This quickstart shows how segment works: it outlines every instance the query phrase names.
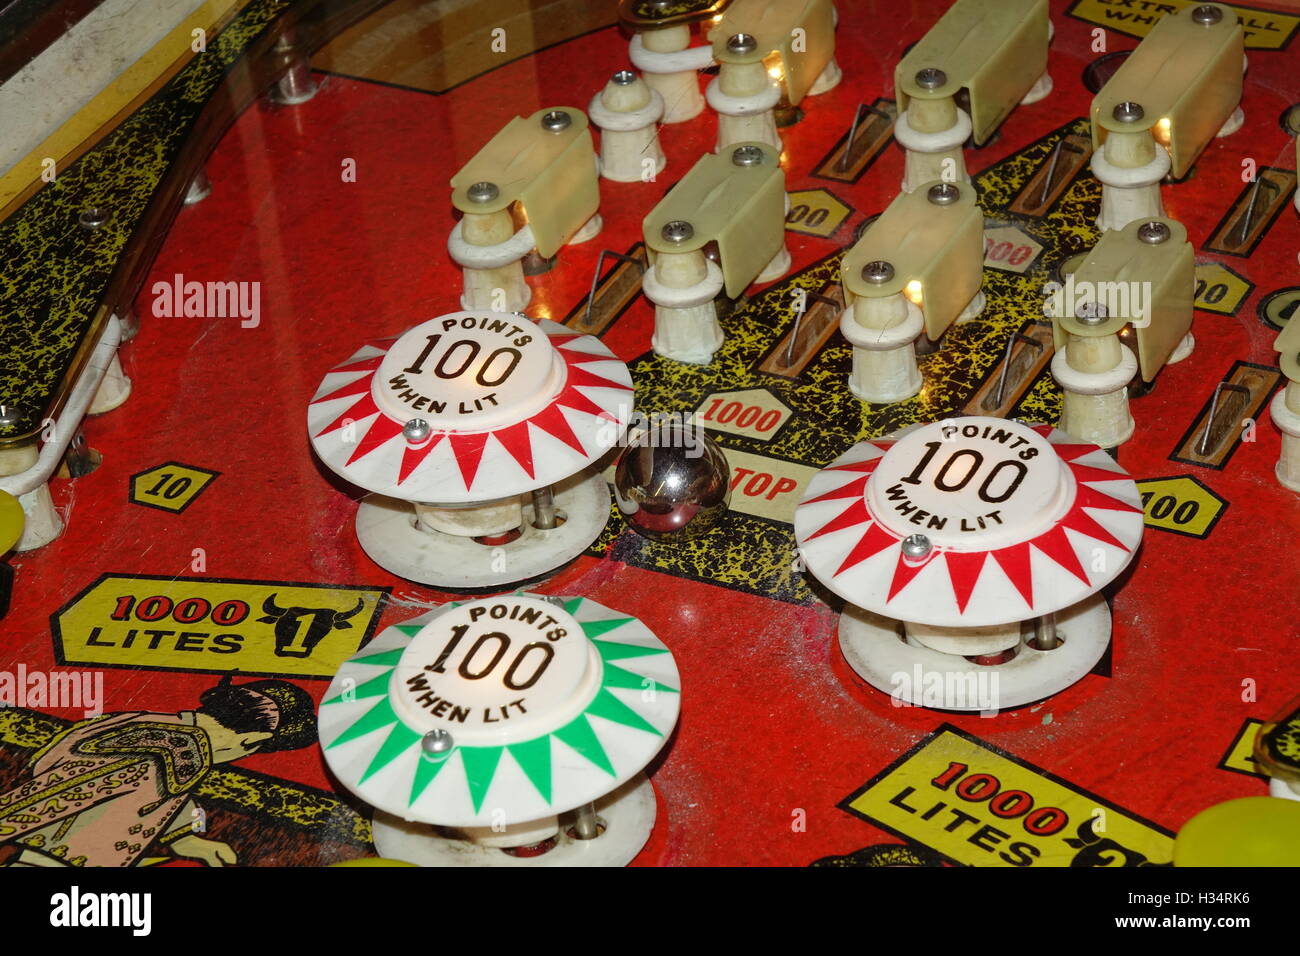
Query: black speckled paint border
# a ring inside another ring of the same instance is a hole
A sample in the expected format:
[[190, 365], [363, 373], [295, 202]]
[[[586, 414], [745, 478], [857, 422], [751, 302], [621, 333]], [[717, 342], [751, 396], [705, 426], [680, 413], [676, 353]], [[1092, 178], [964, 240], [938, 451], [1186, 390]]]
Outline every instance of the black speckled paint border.
[[[21, 441], [39, 432], [41, 421], [55, 412], [87, 358], [106, 316], [101, 303], [117, 268], [137, 235], [140, 224], [169, 169], [181, 154], [203, 110], [254, 41], [292, 5], [294, 0], [252, 0], [209, 42], [205, 52], [193, 57], [178, 73], [107, 136], [37, 192], [0, 225], [0, 318], [0, 404], [21, 410], [21, 421], [0, 427], [0, 444]], [[78, 225], [81, 212], [92, 205], [109, 211], [109, 219], [93, 233]]]

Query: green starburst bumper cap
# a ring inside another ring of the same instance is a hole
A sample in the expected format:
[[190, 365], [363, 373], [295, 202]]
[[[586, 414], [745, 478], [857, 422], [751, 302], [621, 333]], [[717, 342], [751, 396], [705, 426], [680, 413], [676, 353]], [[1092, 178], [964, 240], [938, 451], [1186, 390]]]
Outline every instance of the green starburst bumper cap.
[[517, 594], [449, 604], [386, 630], [341, 667], [320, 707], [320, 735], [327, 764], [345, 786], [373, 806], [408, 820], [452, 827], [516, 824], [560, 814], [605, 795], [641, 771], [667, 741], [679, 712], [679, 675], [671, 653], [642, 622], [583, 598], [553, 599]]

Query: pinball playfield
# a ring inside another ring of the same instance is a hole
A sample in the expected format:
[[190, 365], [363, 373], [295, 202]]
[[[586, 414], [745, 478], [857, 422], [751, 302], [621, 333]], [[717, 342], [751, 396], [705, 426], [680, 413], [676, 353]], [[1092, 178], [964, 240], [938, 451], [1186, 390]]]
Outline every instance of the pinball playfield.
[[[1300, 6], [1067, 2], [958, 3], [955, 28], [941, 0], [708, 4], [254, 0], [205, 4], [157, 42], [138, 90], [14, 159], [0, 182], [0, 455], [11, 531], [11, 597], [0, 630], [0, 864], [55, 866], [313, 866], [380, 856], [427, 864], [1168, 866], [1180, 828], [1216, 804], [1259, 797], [1218, 837], [1239, 849], [1257, 820], [1299, 855], [1294, 815], [1273, 823], [1272, 809], [1296, 800], [1300, 497], [1300, 339], [1285, 333], [1300, 301], [1296, 160], [1300, 112]], [[1088, 278], [1134, 289], [1134, 303], [1059, 307]], [[621, 825], [645, 830], [630, 849], [606, 847]], [[1161, 35], [1166, 17], [1203, 32]], [[663, 39], [689, 29], [686, 51]]]

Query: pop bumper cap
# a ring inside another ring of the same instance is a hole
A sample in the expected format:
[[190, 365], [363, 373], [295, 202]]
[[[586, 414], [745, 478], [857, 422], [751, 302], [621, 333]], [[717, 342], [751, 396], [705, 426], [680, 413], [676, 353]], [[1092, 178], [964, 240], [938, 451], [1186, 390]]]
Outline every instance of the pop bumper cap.
[[679, 713], [679, 676], [671, 652], [639, 621], [582, 598], [564, 599], [561, 606], [536, 596], [519, 594], [451, 604], [386, 630], [340, 668], [320, 708], [320, 735], [327, 764], [346, 787], [373, 806], [408, 820], [459, 828], [520, 823], [557, 815], [600, 798], [641, 772], [667, 740]]
[[631, 378], [626, 366], [595, 337], [577, 334], [553, 322], [535, 323], [514, 313], [455, 312], [418, 325], [394, 340], [368, 342], [346, 362], [327, 373], [308, 407], [309, 437], [318, 456], [336, 474], [361, 488], [397, 499], [444, 505], [473, 504], [505, 498], [559, 482], [586, 468], [617, 444], [630, 421], [633, 403]]
[[971, 627], [1003, 625], [1061, 610], [1095, 593], [1119, 575], [1133, 557], [1143, 531], [1143, 512], [1135, 482], [1095, 445], [1079, 443], [1057, 429], [995, 418], [965, 416], [917, 427], [893, 442], [861, 442], [815, 476], [795, 514], [795, 534], [809, 571], [831, 590], [858, 606], [893, 619], [941, 627]]

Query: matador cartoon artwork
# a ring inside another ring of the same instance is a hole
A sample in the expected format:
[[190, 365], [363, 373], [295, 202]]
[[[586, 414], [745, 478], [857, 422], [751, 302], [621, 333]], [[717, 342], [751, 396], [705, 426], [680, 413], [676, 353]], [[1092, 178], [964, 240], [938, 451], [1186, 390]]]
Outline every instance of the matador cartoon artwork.
[[197, 808], [190, 795], [214, 766], [235, 761], [252, 754], [297, 749], [316, 741], [314, 707], [306, 691], [283, 680], [259, 680], [235, 686], [229, 676], [200, 695], [198, 709], [174, 714], [139, 712], [112, 713], [71, 725], [32, 757], [29, 780], [0, 796], [0, 866], [133, 866], [150, 850], [218, 866], [237, 862], [236, 854], [228, 844], [206, 838], [192, 827]]

